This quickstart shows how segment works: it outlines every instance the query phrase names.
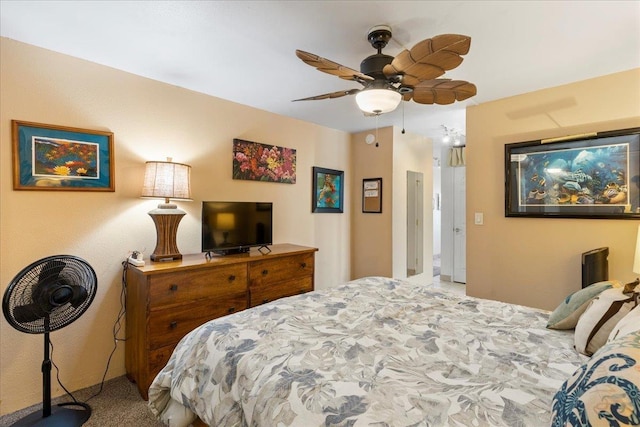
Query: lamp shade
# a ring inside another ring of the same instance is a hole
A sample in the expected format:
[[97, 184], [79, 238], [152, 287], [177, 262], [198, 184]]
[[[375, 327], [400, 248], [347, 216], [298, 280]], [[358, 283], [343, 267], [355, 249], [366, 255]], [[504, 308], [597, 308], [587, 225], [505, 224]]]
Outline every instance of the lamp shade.
[[356, 93], [356, 102], [359, 108], [365, 113], [378, 114], [386, 113], [395, 110], [401, 101], [402, 97], [401, 94], [396, 91], [388, 89], [366, 89]]
[[146, 163], [145, 175], [142, 192], [142, 197], [164, 198], [168, 204], [170, 199], [191, 200], [190, 178], [191, 166], [184, 164], [176, 163], [169, 161], [150, 161]]
[[636, 242], [635, 255], [634, 259], [633, 272], [639, 274], [640, 274], [640, 226], [638, 226], [637, 240]]

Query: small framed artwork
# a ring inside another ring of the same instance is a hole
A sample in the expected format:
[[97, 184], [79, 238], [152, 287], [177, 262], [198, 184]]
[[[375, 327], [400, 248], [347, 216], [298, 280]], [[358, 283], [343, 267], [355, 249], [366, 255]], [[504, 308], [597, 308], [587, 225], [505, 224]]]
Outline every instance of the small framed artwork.
[[115, 191], [114, 170], [113, 132], [108, 132], [12, 120], [12, 139], [13, 185], [14, 190], [51, 190], [74, 191]]
[[344, 172], [342, 171], [317, 167], [312, 168], [313, 177], [312, 200], [312, 212], [317, 213], [343, 213], [344, 207]]
[[570, 137], [524, 142], [505, 145], [505, 217], [546, 217], [612, 219], [640, 219], [640, 127], [622, 130], [587, 134]]
[[362, 213], [382, 213], [382, 178], [367, 178], [363, 179], [362, 196]]

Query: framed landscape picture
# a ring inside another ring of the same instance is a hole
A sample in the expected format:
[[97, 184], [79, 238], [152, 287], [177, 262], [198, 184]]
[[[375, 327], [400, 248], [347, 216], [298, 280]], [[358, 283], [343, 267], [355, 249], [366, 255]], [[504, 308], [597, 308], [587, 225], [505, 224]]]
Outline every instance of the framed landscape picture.
[[546, 217], [640, 219], [640, 128], [628, 129], [562, 138], [517, 143], [505, 145], [505, 217]]
[[12, 120], [13, 189], [18, 190], [52, 190], [75, 191], [115, 191], [114, 173], [113, 132], [108, 132]]

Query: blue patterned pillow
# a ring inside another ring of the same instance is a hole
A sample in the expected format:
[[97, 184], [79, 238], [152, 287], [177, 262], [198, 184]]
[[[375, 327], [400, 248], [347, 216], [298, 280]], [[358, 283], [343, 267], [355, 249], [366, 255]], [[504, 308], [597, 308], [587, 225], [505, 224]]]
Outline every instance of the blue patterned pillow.
[[614, 340], [602, 347], [566, 381], [555, 395], [552, 404], [553, 421], [551, 425], [555, 427], [566, 426], [603, 426], [640, 425], [640, 330]]
[[608, 289], [613, 288], [622, 287], [622, 284], [616, 280], [611, 280], [594, 283], [566, 297], [564, 301], [550, 314], [546, 328], [555, 329], [572, 329], [576, 327], [579, 318], [586, 309], [591, 301], [602, 292]]

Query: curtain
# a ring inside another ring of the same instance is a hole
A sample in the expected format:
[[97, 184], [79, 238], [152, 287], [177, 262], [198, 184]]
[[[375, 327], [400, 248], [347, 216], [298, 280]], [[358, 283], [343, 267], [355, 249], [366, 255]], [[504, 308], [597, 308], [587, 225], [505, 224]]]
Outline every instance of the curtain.
[[448, 165], [452, 167], [458, 167], [466, 165], [466, 160], [465, 147], [464, 146], [460, 147], [453, 147], [449, 149], [448, 160]]

